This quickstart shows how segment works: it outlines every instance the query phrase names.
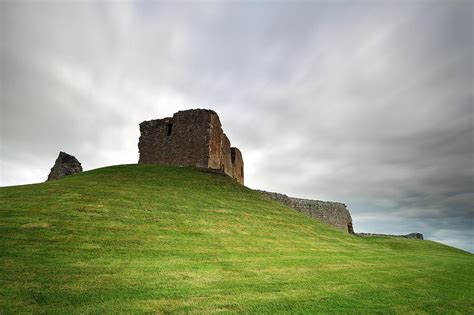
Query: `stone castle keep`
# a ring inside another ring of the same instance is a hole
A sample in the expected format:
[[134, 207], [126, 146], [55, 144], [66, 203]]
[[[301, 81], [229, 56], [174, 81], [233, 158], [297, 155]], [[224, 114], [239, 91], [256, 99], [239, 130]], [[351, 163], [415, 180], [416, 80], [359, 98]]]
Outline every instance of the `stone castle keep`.
[[220, 119], [215, 111], [203, 109], [196, 109], [176, 112], [172, 117], [160, 119], [145, 121], [140, 124], [139, 153], [139, 163], [148, 164], [159, 164], [183, 166], [190, 166], [220, 171], [232, 177], [240, 183], [244, 184], [244, 167], [242, 155], [238, 148], [232, 147], [228, 138], [222, 129]]

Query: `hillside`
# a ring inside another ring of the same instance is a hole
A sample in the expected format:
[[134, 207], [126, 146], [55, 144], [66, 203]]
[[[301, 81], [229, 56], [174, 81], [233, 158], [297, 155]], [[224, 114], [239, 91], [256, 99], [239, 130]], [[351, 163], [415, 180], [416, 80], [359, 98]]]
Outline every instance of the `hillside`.
[[385, 312], [390, 313], [474, 313], [474, 294], [473, 255], [435, 242], [395, 238], [360, 238], [346, 234], [268, 199], [223, 175], [201, 172], [194, 169], [145, 165], [122, 165], [93, 170], [59, 180], [40, 184], [0, 188], [0, 313], [16, 313], [21, 311], [74, 313], [95, 312], [201, 312], [232, 311], [240, 312], [359, 313]]

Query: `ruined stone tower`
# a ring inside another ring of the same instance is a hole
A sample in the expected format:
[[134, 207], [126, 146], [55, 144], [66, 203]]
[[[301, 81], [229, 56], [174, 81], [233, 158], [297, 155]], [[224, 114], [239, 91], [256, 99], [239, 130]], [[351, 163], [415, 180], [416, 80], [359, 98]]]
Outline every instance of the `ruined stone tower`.
[[201, 109], [178, 111], [171, 117], [160, 119], [145, 121], [140, 124], [139, 154], [139, 164], [158, 164], [184, 166], [191, 166], [219, 170], [232, 177], [240, 183], [244, 184], [244, 175], [242, 154], [238, 148], [232, 147], [229, 140], [223, 131], [217, 113], [211, 110]]

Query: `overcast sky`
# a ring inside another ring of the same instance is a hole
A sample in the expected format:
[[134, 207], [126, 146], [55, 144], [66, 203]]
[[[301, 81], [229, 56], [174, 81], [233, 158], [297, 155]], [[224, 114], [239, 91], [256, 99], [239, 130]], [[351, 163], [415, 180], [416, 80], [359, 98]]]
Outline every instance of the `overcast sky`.
[[137, 163], [140, 121], [169, 116], [180, 109], [207, 108], [216, 110], [233, 145], [242, 149], [245, 163], [246, 186], [285, 193], [291, 196], [344, 202], [351, 211], [356, 232], [404, 233], [421, 232], [428, 238], [474, 252], [473, 77], [473, 3], [469, 1], [342, 1], [285, 2], [261, 1], [178, 2], [4, 1], [0, 2], [1, 186], [44, 182], [60, 150], [75, 155], [86, 170], [114, 164]]

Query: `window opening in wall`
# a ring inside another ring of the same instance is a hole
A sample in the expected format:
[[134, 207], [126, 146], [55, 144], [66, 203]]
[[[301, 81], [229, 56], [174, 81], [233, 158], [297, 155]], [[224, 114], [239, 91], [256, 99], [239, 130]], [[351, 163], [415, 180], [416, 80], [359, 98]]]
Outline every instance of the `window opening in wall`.
[[235, 161], [235, 150], [231, 150], [231, 162], [234, 163]]
[[241, 167], [241, 175], [243, 178], [244, 174], [244, 170], [242, 165]]
[[171, 135], [172, 131], [173, 124], [167, 124], [166, 127], [166, 135], [169, 136]]

